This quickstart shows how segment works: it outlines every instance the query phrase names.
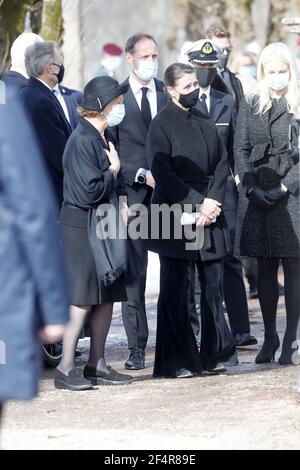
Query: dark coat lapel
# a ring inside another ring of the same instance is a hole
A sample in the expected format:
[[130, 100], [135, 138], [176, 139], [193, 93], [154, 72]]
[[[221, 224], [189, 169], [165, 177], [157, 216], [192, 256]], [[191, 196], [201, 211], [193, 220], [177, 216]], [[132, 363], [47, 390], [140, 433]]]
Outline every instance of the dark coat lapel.
[[209, 114], [213, 121], [217, 122], [224, 109], [225, 106], [223, 102], [221, 97], [218, 96], [218, 95], [213, 88], [211, 88], [210, 95], [210, 110]]
[[52, 91], [45, 85], [38, 80], [34, 78], [31, 78], [28, 83], [28, 86], [30, 86], [34, 88], [37, 88], [45, 94], [55, 105], [62, 118], [65, 122], [66, 126], [69, 128], [70, 134], [72, 131], [71, 127], [70, 125], [66, 118], [63, 110], [58, 100]]
[[279, 101], [275, 111], [273, 113], [271, 110], [270, 123], [271, 124], [281, 116], [287, 109], [287, 103], [285, 99], [281, 98]]

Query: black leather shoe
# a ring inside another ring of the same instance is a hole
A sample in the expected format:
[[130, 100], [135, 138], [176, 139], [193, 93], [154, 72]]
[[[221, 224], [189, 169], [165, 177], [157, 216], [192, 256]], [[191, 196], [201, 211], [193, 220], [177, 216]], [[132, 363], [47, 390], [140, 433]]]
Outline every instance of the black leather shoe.
[[249, 291], [248, 298], [250, 299], [254, 299], [258, 298], [258, 293], [256, 288], [251, 289]]
[[91, 381], [86, 379], [87, 378], [82, 377], [82, 372], [77, 369], [72, 369], [67, 375], [56, 369], [54, 375], [54, 382], [55, 388], [60, 389], [64, 389], [76, 391], [81, 391], [88, 390], [93, 388]]
[[108, 372], [103, 372], [97, 371], [94, 367], [85, 366], [84, 371], [84, 377], [90, 381], [91, 381], [93, 385], [123, 385], [132, 383], [133, 377], [129, 375], [119, 373], [110, 366], [107, 366]]
[[237, 347], [241, 347], [250, 345], [254, 345], [258, 342], [255, 336], [253, 336], [249, 333], [240, 333], [236, 335], [235, 334], [234, 339], [235, 343]]
[[279, 364], [284, 365], [299, 365], [300, 361], [300, 358], [298, 352], [298, 345], [297, 347], [283, 348], [280, 356], [278, 360]]
[[279, 296], [283, 296], [284, 294], [284, 286], [279, 283], [278, 282], [278, 286]]
[[210, 369], [207, 371], [206, 372], [211, 375], [215, 375], [225, 373], [227, 370], [225, 366], [223, 364], [219, 363], [212, 369]]
[[275, 358], [275, 354], [280, 345], [278, 334], [276, 334], [276, 336], [273, 341], [267, 341], [265, 340], [263, 345], [259, 353], [256, 357], [254, 362], [258, 364], [263, 363], [268, 363], [273, 362]]
[[184, 368], [181, 368], [176, 371], [176, 378], [191, 378], [193, 377], [193, 373], [190, 371]]
[[238, 357], [236, 352], [234, 352], [234, 354], [226, 361], [223, 364], [225, 368], [228, 367], [233, 367], [238, 365], [239, 364]]
[[130, 349], [130, 354], [126, 362], [125, 363], [125, 369], [130, 370], [137, 370], [144, 369], [145, 367], [145, 351], [140, 348]]

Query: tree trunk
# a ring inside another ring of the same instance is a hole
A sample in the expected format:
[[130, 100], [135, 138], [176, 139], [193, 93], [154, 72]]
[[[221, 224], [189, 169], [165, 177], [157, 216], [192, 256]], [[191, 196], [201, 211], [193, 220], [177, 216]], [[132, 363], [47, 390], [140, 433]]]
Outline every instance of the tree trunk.
[[63, 26], [62, 9], [61, 0], [43, 0], [42, 23], [40, 34], [45, 40], [53, 40], [61, 46], [63, 39]]

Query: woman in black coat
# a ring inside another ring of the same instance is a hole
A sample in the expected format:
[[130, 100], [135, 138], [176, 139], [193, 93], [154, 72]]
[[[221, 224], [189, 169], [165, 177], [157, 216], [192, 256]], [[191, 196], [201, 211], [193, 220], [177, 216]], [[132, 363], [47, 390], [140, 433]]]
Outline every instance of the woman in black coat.
[[280, 258], [283, 265], [285, 298], [287, 317], [287, 325], [283, 341], [279, 364], [292, 364], [295, 357], [297, 328], [299, 317], [300, 296], [299, 255], [299, 159], [297, 135], [294, 144], [291, 138], [293, 134], [293, 113], [299, 104], [299, 94], [294, 61], [290, 49], [283, 43], [275, 43], [265, 47], [258, 64], [258, 88], [243, 101], [239, 112], [235, 142], [235, 164], [241, 184], [238, 213], [236, 247], [237, 255], [257, 257], [258, 263], [258, 292], [265, 328], [265, 338], [263, 346], [256, 359], [257, 364], [274, 360], [274, 355], [280, 344], [276, 329], [276, 313], [278, 301], [278, 289], [277, 275]]
[[[165, 73], [165, 82], [168, 92], [172, 98], [167, 105], [153, 120], [149, 132], [147, 147], [148, 158], [152, 163], [151, 170], [155, 180], [155, 186], [151, 208], [151, 238], [148, 242], [149, 250], [159, 253], [161, 266], [160, 281], [160, 291], [157, 308], [158, 314], [154, 376], [173, 377], [190, 377], [195, 373], [216, 368], [218, 363], [228, 360], [235, 350], [234, 343], [224, 318], [222, 305], [221, 282], [221, 259], [228, 252], [224, 235], [224, 220], [220, 209], [224, 196], [228, 171], [226, 154], [219, 139], [213, 122], [202, 118], [200, 113], [193, 108], [197, 102], [199, 94], [199, 85], [193, 68], [189, 65], [177, 63], [170, 66]], [[202, 326], [201, 351], [199, 355], [189, 316], [188, 305], [188, 274], [190, 263], [196, 261], [201, 285], [201, 310]], [[197, 227], [192, 231], [191, 227], [196, 225], [196, 218], [187, 233], [181, 224], [181, 215], [186, 212], [187, 217], [199, 209], [200, 204], [201, 214], [197, 221]], [[155, 216], [157, 208], [167, 212], [162, 214], [162, 225]], [[170, 233], [163, 233], [165, 223], [170, 214]], [[192, 245], [192, 235], [197, 235]]]
[[[67, 143], [63, 157], [64, 179], [64, 199], [60, 217], [63, 233], [63, 241], [71, 294], [71, 320], [64, 337], [62, 360], [55, 373], [55, 387], [76, 390], [84, 390], [92, 387], [92, 384], [123, 384], [132, 382], [131, 376], [118, 373], [106, 364], [104, 356], [105, 344], [111, 321], [114, 302], [127, 300], [123, 276], [126, 270], [126, 241], [120, 237], [118, 232], [122, 227], [117, 226], [118, 220], [118, 173], [120, 169], [120, 161], [107, 128], [119, 124], [125, 113], [121, 95], [125, 91], [112, 77], [97, 77], [87, 84], [84, 91], [83, 102], [79, 110], [81, 115], [80, 122]], [[90, 311], [91, 345], [88, 363], [84, 370], [84, 379], [75, 368], [74, 357], [76, 344], [88, 311]], [[106, 221], [112, 230], [106, 238], [104, 229]], [[109, 211], [108, 219], [104, 214]]]

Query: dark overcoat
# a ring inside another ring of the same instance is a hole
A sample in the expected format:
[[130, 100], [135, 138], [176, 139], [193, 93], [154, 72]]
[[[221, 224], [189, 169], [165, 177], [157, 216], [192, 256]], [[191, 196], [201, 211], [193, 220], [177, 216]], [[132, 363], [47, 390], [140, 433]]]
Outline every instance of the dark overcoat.
[[[201, 204], [206, 196], [222, 203], [224, 199], [228, 172], [227, 153], [217, 133], [215, 124], [197, 110], [185, 111], [170, 101], [162, 111], [155, 117], [150, 126], [147, 144], [147, 151], [148, 159], [156, 184], [153, 195], [151, 209], [153, 205], [168, 205], [179, 204], [182, 208], [190, 206], [192, 211], [196, 210], [197, 204]], [[156, 240], [153, 236], [147, 242], [148, 249], [165, 256], [183, 259], [196, 259], [198, 255], [198, 250], [186, 250], [186, 236], [176, 240], [178, 218], [175, 214], [171, 219], [170, 239], [159, 236]], [[225, 234], [226, 224], [224, 218], [220, 216], [217, 221], [204, 229], [204, 247], [200, 252], [202, 260], [210, 260], [222, 258], [228, 250]], [[153, 217], [150, 217], [151, 227], [153, 227]]]
[[61, 204], [63, 197], [63, 177], [62, 158], [65, 146], [71, 133], [71, 128], [66, 118], [62, 108], [58, 100], [50, 89], [36, 78], [30, 78], [26, 86], [20, 91], [19, 95], [24, 107], [28, 120], [34, 131], [48, 170], [49, 175], [52, 181], [59, 204]]
[[[10, 399], [29, 399], [36, 395], [41, 363], [41, 346], [38, 340], [38, 328], [44, 325], [67, 323], [69, 304], [57, 221], [58, 217], [54, 199], [42, 159], [39, 154], [25, 116], [12, 104], [6, 109], [7, 105], [0, 108], [0, 201], [0, 376], [0, 402]], [[16, 139], [16, 128], [19, 135]]]
[[[283, 96], [279, 101], [273, 100], [271, 110], [262, 114], [258, 113], [256, 99], [252, 99], [249, 103], [244, 99], [241, 105], [238, 117], [235, 139], [235, 168], [241, 182], [238, 211], [236, 242], [236, 254], [244, 256], [283, 257], [299, 257], [299, 151], [289, 152], [289, 126], [294, 118], [288, 113], [286, 100]], [[249, 200], [246, 193], [248, 188], [255, 185], [264, 190], [268, 190], [283, 183], [289, 190], [288, 196], [282, 199], [266, 211], [259, 207]]]

